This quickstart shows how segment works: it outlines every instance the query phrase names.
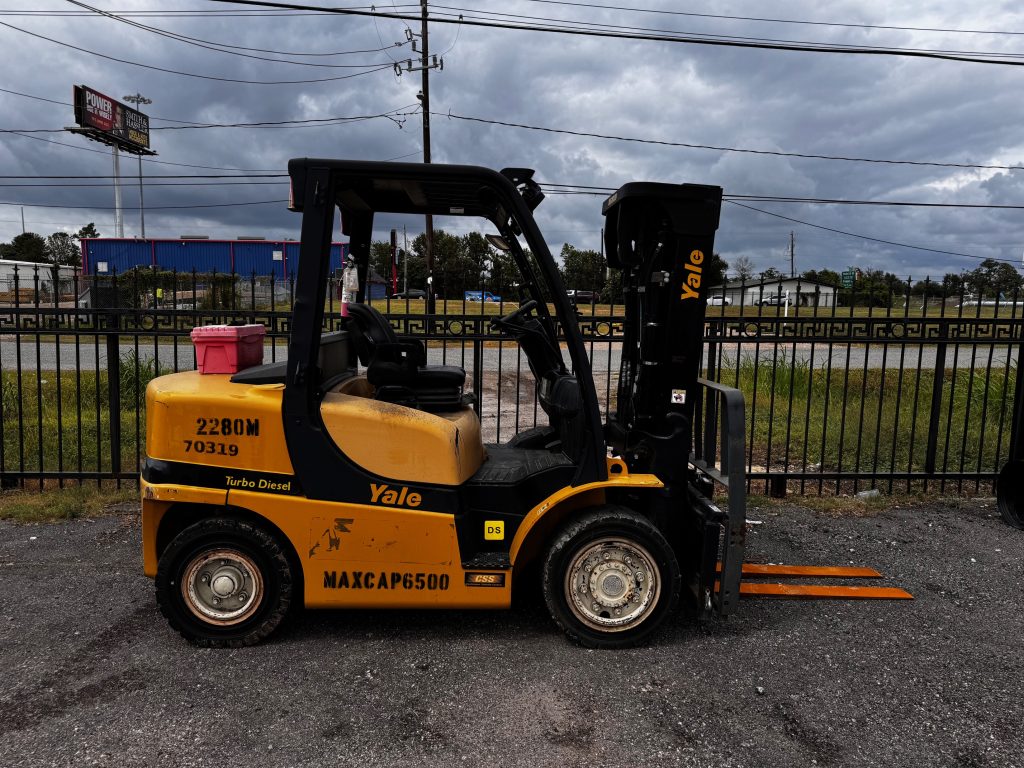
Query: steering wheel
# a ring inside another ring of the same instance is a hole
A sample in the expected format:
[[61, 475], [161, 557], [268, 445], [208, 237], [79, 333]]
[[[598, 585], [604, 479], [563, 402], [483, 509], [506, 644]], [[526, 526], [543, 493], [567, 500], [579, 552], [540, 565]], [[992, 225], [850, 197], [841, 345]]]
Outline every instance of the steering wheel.
[[521, 329], [523, 325], [522, 321], [538, 304], [536, 300], [531, 299], [523, 304], [515, 310], [504, 316], [491, 321], [492, 328], [511, 332], [517, 330]]

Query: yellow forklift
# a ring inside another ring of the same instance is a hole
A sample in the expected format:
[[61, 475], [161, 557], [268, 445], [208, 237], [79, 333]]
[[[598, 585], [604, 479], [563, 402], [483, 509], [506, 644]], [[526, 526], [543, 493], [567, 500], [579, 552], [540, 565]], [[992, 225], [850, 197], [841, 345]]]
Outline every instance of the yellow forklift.
[[[744, 544], [743, 402], [740, 392], [699, 380], [707, 286], [704, 273], [719, 222], [720, 187], [630, 182], [607, 199], [603, 206], [608, 264], [622, 271], [626, 318], [616, 407], [604, 424], [579, 322], [532, 212], [545, 196], [529, 170], [299, 158], [290, 162], [291, 209], [302, 213], [300, 253], [287, 360], [225, 374], [178, 373], [154, 379], [147, 391], [147, 454], [142, 472], [144, 571], [156, 580], [158, 606], [175, 629], [198, 646], [232, 647], [259, 643], [295, 608], [506, 608], [527, 574], [539, 568], [544, 598], [555, 621], [573, 639], [589, 647], [623, 647], [645, 641], [685, 599], [701, 614], [729, 614], [745, 587], [768, 587], [767, 594], [787, 594], [792, 585], [742, 585]], [[516, 259], [524, 296], [513, 312], [493, 320], [493, 327], [518, 343], [536, 382], [536, 397], [548, 423], [516, 434], [506, 445], [485, 445], [462, 367], [429, 365], [422, 340], [398, 337], [386, 319], [365, 300], [373, 220], [376, 213], [483, 217], [496, 230], [489, 239]], [[341, 329], [324, 333], [330, 242], [337, 208], [358, 271], [360, 291]], [[726, 484], [730, 501], [724, 511], [710, 501], [715, 480]], [[769, 568], [768, 575], [871, 575], [865, 572], [820, 573]], [[694, 444], [695, 422], [704, 436]]]

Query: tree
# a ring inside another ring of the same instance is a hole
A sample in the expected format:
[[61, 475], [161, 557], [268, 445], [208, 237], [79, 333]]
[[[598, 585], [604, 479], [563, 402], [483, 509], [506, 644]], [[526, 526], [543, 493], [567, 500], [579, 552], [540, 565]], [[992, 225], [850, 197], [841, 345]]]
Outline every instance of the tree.
[[989, 258], [982, 261], [978, 267], [965, 275], [965, 281], [968, 288], [979, 298], [989, 297], [994, 298], [999, 296], [1010, 297], [1020, 290], [1024, 282], [1016, 268], [1008, 263]]
[[[399, 247], [398, 278], [399, 291], [408, 288], [426, 289], [426, 266], [425, 259], [412, 253], [407, 254]], [[371, 244], [370, 259], [370, 266], [391, 285], [391, 249], [390, 242], [384, 241], [376, 241]], [[408, 261], [408, 269], [406, 273], [406, 261]], [[406, 274], [408, 284], [406, 285]]]
[[91, 222], [84, 226], [74, 235], [74, 239], [79, 241], [88, 238], [99, 238], [100, 234], [93, 222]]
[[744, 255], [737, 258], [734, 263], [734, 268], [736, 279], [746, 282], [752, 280], [755, 275], [752, 261], [749, 257]]
[[764, 281], [772, 281], [782, 279], [785, 277], [780, 270], [774, 267], [769, 267], [761, 273], [761, 279]]
[[823, 269], [819, 270], [809, 270], [805, 271], [801, 274], [802, 279], [814, 282], [832, 286], [837, 288], [842, 287], [842, 277], [838, 272], [828, 269]]
[[520, 271], [511, 253], [495, 249], [490, 258], [491, 266], [489, 271], [490, 283], [490, 291], [508, 301], [516, 301], [514, 287], [520, 283]]
[[942, 283], [942, 291], [947, 296], [953, 296], [963, 292], [965, 285], [963, 275], [955, 273], [946, 273], [943, 278]]
[[706, 266], [704, 275], [707, 286], [718, 286], [724, 284], [729, 264], [717, 253], [713, 253]]
[[55, 232], [46, 239], [46, 249], [50, 262], [62, 265], [79, 266], [81, 253], [80, 249], [71, 235], [65, 232]]
[[599, 252], [591, 250], [580, 250], [567, 243], [563, 247], [560, 254], [563, 262], [562, 273], [565, 284], [568, 289], [591, 291], [598, 293], [602, 291], [605, 281], [606, 262]]
[[[434, 291], [437, 296], [449, 299], [462, 299], [466, 290], [480, 290], [485, 277], [486, 264], [491, 252], [490, 246], [480, 233], [472, 233], [462, 236], [453, 235], [441, 230], [435, 230], [433, 241], [434, 265]], [[414, 240], [412, 246], [413, 253], [424, 265], [424, 283], [426, 271], [426, 234], [420, 234]], [[413, 275], [414, 260], [410, 260], [410, 286], [414, 286]]]
[[4, 257], [8, 259], [44, 263], [48, 261], [47, 255], [46, 240], [36, 233], [26, 232], [15, 237], [6, 250]]

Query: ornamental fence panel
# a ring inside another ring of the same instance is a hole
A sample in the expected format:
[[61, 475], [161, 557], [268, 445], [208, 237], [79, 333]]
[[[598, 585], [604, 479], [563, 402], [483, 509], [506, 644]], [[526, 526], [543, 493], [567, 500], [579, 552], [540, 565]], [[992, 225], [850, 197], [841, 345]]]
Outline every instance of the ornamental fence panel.
[[[1024, 339], [1024, 306], [1016, 296], [977, 301], [963, 293], [946, 295], [933, 283], [917, 294], [908, 282], [904, 291], [858, 295], [857, 290], [835, 293], [827, 302], [729, 304], [725, 291], [708, 309], [703, 366], [705, 377], [741, 389], [746, 399], [746, 461], [752, 492], [831, 494], [877, 488], [884, 492], [992, 493], [995, 476], [1010, 455], [1020, 377], [1017, 359]], [[194, 326], [225, 323], [263, 323], [267, 329], [265, 361], [286, 359], [294, 283], [270, 277], [136, 271], [117, 276], [63, 278], [54, 283], [50, 268], [41, 265], [0, 279], [0, 486], [5, 488], [135, 480], [145, 449], [145, 386], [157, 375], [196, 368], [190, 333]], [[474, 391], [486, 441], [502, 442], [543, 420], [530, 370], [518, 347], [490, 328], [490, 320], [515, 308], [515, 301], [470, 301], [464, 297], [439, 301], [431, 314], [422, 299], [375, 299], [398, 333], [424, 340], [429, 362], [459, 365], [467, 370], [467, 389]], [[591, 303], [579, 305], [577, 320], [587, 347], [602, 411], [614, 410], [625, 318], [621, 304], [599, 304], [596, 292]], [[340, 284], [331, 278], [326, 301], [324, 331], [340, 328]], [[750, 296], [745, 285], [734, 296]]]

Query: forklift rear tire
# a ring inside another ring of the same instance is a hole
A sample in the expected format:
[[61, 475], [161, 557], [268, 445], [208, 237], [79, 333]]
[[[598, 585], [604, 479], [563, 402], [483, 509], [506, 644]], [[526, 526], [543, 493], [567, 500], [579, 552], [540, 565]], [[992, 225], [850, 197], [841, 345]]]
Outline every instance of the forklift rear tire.
[[596, 509], [570, 521], [557, 535], [546, 556], [542, 578], [545, 601], [555, 621], [573, 641], [592, 648], [620, 648], [641, 644], [653, 634], [678, 604], [681, 587], [680, 569], [672, 548], [658, 529], [646, 518], [624, 507], [607, 506]]
[[281, 623], [291, 607], [294, 579], [287, 554], [275, 536], [248, 522], [232, 518], [209, 518], [191, 525], [174, 538], [160, 557], [156, 579], [157, 600], [161, 611], [173, 628], [193, 644], [204, 647], [242, 647], [256, 644], [272, 633]]

